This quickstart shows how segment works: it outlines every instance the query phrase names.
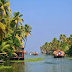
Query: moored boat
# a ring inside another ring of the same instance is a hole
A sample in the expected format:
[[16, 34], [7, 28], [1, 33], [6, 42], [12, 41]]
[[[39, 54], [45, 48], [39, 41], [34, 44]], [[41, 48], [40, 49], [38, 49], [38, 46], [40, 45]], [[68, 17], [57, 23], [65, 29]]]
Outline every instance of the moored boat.
[[58, 58], [63, 57], [65, 56], [65, 52], [62, 50], [58, 49], [53, 52], [54, 58]]

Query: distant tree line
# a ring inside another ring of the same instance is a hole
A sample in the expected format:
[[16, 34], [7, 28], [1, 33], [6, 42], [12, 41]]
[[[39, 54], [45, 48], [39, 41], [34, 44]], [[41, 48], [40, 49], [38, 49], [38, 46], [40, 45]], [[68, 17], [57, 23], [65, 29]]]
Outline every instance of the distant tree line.
[[66, 53], [64, 54], [72, 55], [72, 33], [68, 38], [63, 34], [61, 34], [59, 38], [59, 41], [57, 38], [53, 38], [52, 42], [46, 42], [45, 44], [40, 47], [41, 52], [44, 53], [48, 53], [52, 54], [54, 50], [55, 51], [57, 49], [61, 49]]

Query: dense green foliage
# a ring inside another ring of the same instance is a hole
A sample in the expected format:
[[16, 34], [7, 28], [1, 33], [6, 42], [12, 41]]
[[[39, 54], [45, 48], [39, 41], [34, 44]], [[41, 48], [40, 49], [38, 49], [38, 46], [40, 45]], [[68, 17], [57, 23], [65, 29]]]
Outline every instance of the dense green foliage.
[[56, 39], [58, 38], [55, 38], [51, 41], [53, 42], [47, 42], [42, 46], [40, 48], [42, 53], [53, 53], [54, 50], [59, 49], [60, 49], [64, 50], [65, 54], [67, 54], [72, 55], [72, 44], [71, 46], [72, 42], [72, 34], [71, 34], [68, 39], [65, 35], [61, 34], [59, 40]]
[[16, 55], [16, 51], [18, 51], [21, 45], [22, 47], [24, 44], [24, 42], [26, 46], [27, 36], [28, 34], [30, 37], [31, 31], [32, 27], [31, 29], [30, 25], [27, 24], [26, 23], [24, 27], [22, 23], [25, 21], [21, 18], [22, 16], [24, 15], [20, 14], [20, 12], [14, 12], [13, 15], [11, 13], [10, 4], [8, 0], [0, 0], [0, 59], [5, 59], [3, 57], [9, 58], [8, 57], [10, 58], [13, 54]]

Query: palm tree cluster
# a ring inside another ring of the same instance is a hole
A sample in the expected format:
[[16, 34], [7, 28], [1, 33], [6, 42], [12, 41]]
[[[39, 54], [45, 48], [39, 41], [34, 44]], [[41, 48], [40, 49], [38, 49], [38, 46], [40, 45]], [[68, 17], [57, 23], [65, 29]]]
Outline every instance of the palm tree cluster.
[[46, 42], [43, 46], [40, 47], [41, 52], [44, 53], [53, 53], [54, 50], [59, 49], [63, 50], [66, 54], [70, 54], [71, 55], [72, 54], [70, 50], [72, 49], [72, 45], [71, 47], [72, 43], [72, 33], [68, 38], [63, 34], [61, 34], [59, 38], [59, 41], [57, 38], [53, 38], [52, 42], [48, 42], [50, 43]]
[[6, 54], [7, 57], [11, 57], [14, 53], [15, 55], [17, 51], [20, 50], [20, 46], [23, 46], [24, 42], [26, 44], [27, 39], [27, 35], [31, 36], [29, 35], [31, 35], [31, 31], [32, 27], [31, 29], [30, 25], [26, 24], [25, 25], [24, 27], [22, 23], [25, 21], [20, 17], [24, 16], [22, 14], [21, 15], [19, 11], [18, 13], [18, 11], [13, 13], [13, 16], [11, 13], [10, 4], [8, 0], [0, 0], [0, 53], [2, 53]]

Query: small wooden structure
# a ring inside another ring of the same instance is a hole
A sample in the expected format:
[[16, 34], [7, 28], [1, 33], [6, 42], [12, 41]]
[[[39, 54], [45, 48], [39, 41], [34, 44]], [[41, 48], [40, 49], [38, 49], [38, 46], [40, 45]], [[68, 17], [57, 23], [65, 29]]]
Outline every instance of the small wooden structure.
[[24, 60], [24, 52], [25, 54], [24, 47], [23, 46], [19, 47], [23, 50], [22, 51], [18, 51], [16, 57], [15, 55], [10, 59], [13, 60]]
[[65, 56], [65, 52], [62, 50], [58, 49], [53, 52], [54, 58], [63, 57]]

